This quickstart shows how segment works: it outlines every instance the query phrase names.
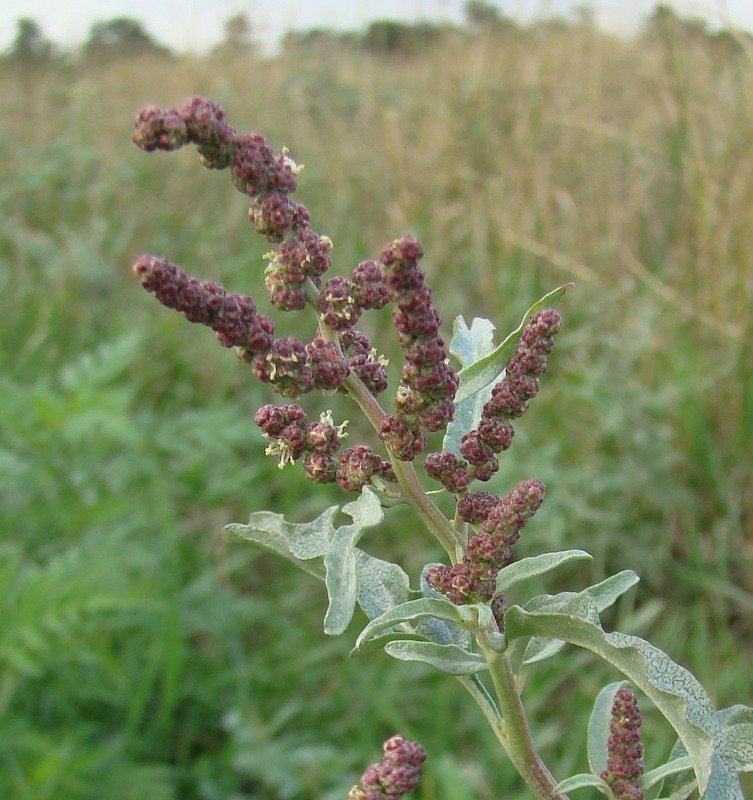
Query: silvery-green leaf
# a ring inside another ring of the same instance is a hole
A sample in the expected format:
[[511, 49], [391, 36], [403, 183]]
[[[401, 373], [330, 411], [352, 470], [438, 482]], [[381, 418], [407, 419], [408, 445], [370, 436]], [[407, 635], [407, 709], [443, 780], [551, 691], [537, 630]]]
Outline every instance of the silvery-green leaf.
[[[661, 793], [663, 800], [686, 800], [695, 790], [697, 786], [697, 780], [691, 763], [690, 767], [685, 770], [680, 770], [669, 775], [664, 782]], [[669, 762], [673, 763], [678, 760], [684, 758], [689, 758], [687, 751], [682, 741], [678, 740], [675, 745], [670, 755]]]
[[665, 780], [669, 776], [689, 771], [692, 773], [692, 761], [687, 755], [673, 760], [644, 774], [639, 780], [640, 787], [645, 791], [661, 781]]
[[716, 718], [723, 727], [726, 746], [730, 753], [730, 757], [735, 760], [737, 771], [753, 771], [753, 708], [743, 705], [736, 705], [717, 712]]
[[453, 323], [453, 335], [449, 345], [449, 352], [457, 358], [462, 367], [470, 366], [477, 361], [493, 352], [495, 347], [494, 342], [494, 336], [495, 326], [490, 320], [482, 318], [474, 318], [469, 328], [463, 317], [458, 315]]
[[388, 610], [378, 617], [370, 621], [357, 638], [353, 649], [357, 651], [364, 643], [401, 623], [407, 622], [416, 623], [420, 620], [427, 617], [458, 623], [462, 622], [459, 607], [445, 598], [421, 598], [408, 601]]
[[324, 622], [324, 633], [331, 635], [338, 635], [346, 629], [352, 618], [358, 596], [358, 574], [357, 567], [358, 559], [356, 545], [367, 529], [379, 524], [383, 519], [384, 514], [379, 500], [374, 492], [365, 487], [358, 499], [342, 507], [342, 512], [352, 517], [354, 523], [337, 528], [331, 539], [329, 550], [324, 557], [324, 565], [326, 572], [325, 582], [329, 599], [329, 603]]
[[490, 606], [485, 603], [477, 603], [473, 604], [465, 604], [458, 606], [462, 622], [465, 627], [471, 630], [476, 630], [485, 631], [496, 630], [496, 626]]
[[384, 648], [386, 653], [399, 660], [424, 662], [446, 673], [453, 675], [469, 675], [487, 668], [486, 660], [479, 654], [470, 652], [453, 645], [442, 645], [432, 642], [398, 640], [387, 643]]
[[600, 792], [611, 800], [614, 796], [609, 786], [604, 780], [597, 776], [589, 773], [583, 773], [568, 778], [560, 782], [555, 786], [554, 791], [559, 794], [565, 794], [583, 788], [588, 788], [595, 789]]
[[599, 614], [613, 605], [619, 597], [639, 582], [639, 577], [633, 570], [624, 570], [584, 590], [594, 601]]
[[[640, 580], [632, 570], [625, 570], [577, 593], [567, 592], [552, 596], [544, 595], [532, 598], [526, 605], [528, 611], [545, 611], [571, 614], [598, 623], [598, 614], [608, 608], [626, 591]], [[564, 641], [533, 636], [527, 644], [522, 663], [530, 664], [542, 661], [559, 653], [567, 645]]]
[[306, 523], [291, 523], [286, 521], [283, 515], [265, 511], [251, 514], [248, 525], [236, 523], [225, 526], [229, 535], [251, 542], [268, 551], [279, 555], [292, 562], [305, 571], [323, 580], [326, 573], [321, 563], [313, 560], [323, 557], [328, 551], [331, 539], [335, 532], [334, 519], [339, 510], [339, 506], [332, 506], [324, 511], [318, 518]]
[[379, 559], [357, 548], [356, 553], [356, 565], [358, 589], [358, 603], [370, 619], [376, 618], [391, 608], [407, 601], [409, 596], [409, 577], [399, 565]]
[[515, 584], [528, 579], [548, 572], [569, 561], [583, 559], [592, 559], [591, 555], [585, 551], [573, 549], [565, 551], [545, 553], [537, 556], [525, 558], [511, 564], [501, 569], [497, 576], [495, 596], [504, 593]]
[[743, 800], [733, 753], [725, 741], [723, 728], [703, 687], [691, 673], [673, 661], [667, 654], [640, 638], [620, 633], [605, 633], [599, 624], [574, 615], [546, 612], [531, 612], [514, 605], [505, 614], [505, 631], [509, 640], [529, 636], [543, 636], [562, 640], [594, 652], [619, 670], [650, 699], [676, 731], [691, 759], [701, 793], [708, 800]]

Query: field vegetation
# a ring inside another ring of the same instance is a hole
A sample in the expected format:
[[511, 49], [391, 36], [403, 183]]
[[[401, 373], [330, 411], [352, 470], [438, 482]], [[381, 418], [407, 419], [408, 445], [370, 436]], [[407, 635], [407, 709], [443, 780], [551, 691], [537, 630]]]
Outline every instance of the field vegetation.
[[[418, 235], [448, 338], [455, 314], [489, 317], [504, 331], [515, 326], [529, 303], [558, 284], [576, 282], [560, 307], [566, 320], [542, 388], [493, 484], [501, 491], [534, 474], [547, 483], [547, 501], [518, 545], [520, 554], [582, 546], [596, 556], [584, 575], [571, 571], [568, 589], [632, 567], [643, 581], [613, 612], [622, 629], [650, 639], [698, 674], [719, 707], [750, 701], [753, 634], [753, 46], [748, 36], [710, 31], [663, 11], [629, 41], [602, 32], [587, 18], [522, 27], [494, 22], [401, 39], [295, 36], [274, 59], [233, 47], [203, 58], [147, 52], [136, 57], [40, 63], [6, 59], [0, 70], [0, 520], [0, 796], [20, 800], [274, 800], [342, 800], [383, 739], [397, 731], [424, 744], [429, 755], [419, 800], [526, 800], [526, 789], [454, 682], [380, 653], [348, 660], [349, 636], [330, 641], [320, 633], [325, 595], [291, 568], [223, 537], [223, 526], [266, 507], [303, 521], [348, 498], [339, 489], [321, 491], [293, 469], [275, 470], [252, 418], [258, 405], [276, 400], [211, 334], [158, 307], [134, 281], [129, 265], [142, 251], [167, 255], [189, 272], [253, 295], [264, 311], [262, 243], [246, 220], [244, 202], [226, 177], [200, 169], [194, 152], [144, 155], [131, 144], [132, 117], [145, 102], [174, 106], [191, 93], [220, 100], [238, 129], [259, 131], [306, 165], [298, 185], [317, 230], [333, 238], [336, 271], [347, 271], [405, 231]], [[557, 667], [532, 670], [525, 695], [544, 754], [556, 775], [583, 771], [586, 721], [595, 693], [614, 675], [574, 650]], [[407, 513], [370, 543], [375, 552], [398, 552], [414, 572], [438, 555]], [[671, 731], [658, 727], [646, 743], [648, 760], [672, 746]], [[386, 316], [372, 333], [387, 353], [395, 347]], [[309, 322], [290, 314], [280, 324], [307, 334]]]

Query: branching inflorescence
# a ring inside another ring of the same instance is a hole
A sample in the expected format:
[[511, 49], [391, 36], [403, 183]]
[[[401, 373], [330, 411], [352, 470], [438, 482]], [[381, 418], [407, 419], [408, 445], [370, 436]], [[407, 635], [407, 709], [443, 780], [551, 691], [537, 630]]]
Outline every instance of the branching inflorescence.
[[[566, 287], [554, 291], [530, 308], [521, 326], [496, 349], [481, 324], [474, 334], [461, 319], [450, 346], [464, 365], [460, 373], [452, 366], [440, 331], [442, 322], [420, 263], [425, 253], [410, 234], [390, 242], [378, 259], [364, 259], [347, 274], [330, 276], [332, 241], [312, 230], [309, 210], [292, 199], [300, 169], [285, 151], [276, 155], [261, 134], [238, 134], [217, 103], [195, 96], [178, 109], [144, 108], [135, 120], [134, 142], [145, 151], [177, 149], [193, 143], [205, 168], [228, 171], [236, 188], [250, 198], [249, 220], [274, 249], [267, 253], [264, 284], [271, 306], [280, 311], [313, 311], [316, 322], [309, 342], [276, 334], [275, 324], [248, 296], [228, 293], [220, 284], [191, 277], [165, 258], [143, 254], [133, 266], [138, 280], [160, 303], [213, 330], [222, 346], [232, 348], [262, 382], [291, 403], [262, 405], [254, 417], [280, 467], [297, 462], [314, 483], [334, 483], [360, 497], [342, 508], [354, 523], [335, 529], [329, 511], [313, 522], [291, 526], [264, 511], [238, 534], [280, 554], [325, 581], [330, 603], [324, 625], [327, 634], [344, 631], [358, 602], [370, 618], [355, 647], [380, 637], [388, 654], [406, 661], [423, 661], [460, 679], [531, 790], [541, 800], [567, 800], [564, 790], [593, 787], [612, 800], [641, 800], [644, 785], [677, 775], [672, 797], [687, 797], [683, 787], [714, 791], [709, 797], [741, 800], [735, 773], [750, 768], [753, 710], [740, 705], [717, 713], [695, 678], [657, 649], [635, 637], [605, 633], [598, 615], [638, 580], [628, 569], [584, 591], [534, 597], [525, 607], [506, 604], [508, 586], [588, 555], [580, 549], [514, 561], [514, 548], [522, 530], [542, 504], [546, 487], [536, 478], [524, 480], [503, 496], [471, 489], [475, 481], [488, 482], [499, 469], [499, 455], [511, 448], [515, 423], [536, 396], [561, 319], [547, 301], [559, 299]], [[590, 726], [589, 750], [604, 753], [605, 769], [556, 782], [536, 750], [520, 695], [524, 681], [514, 669], [555, 655], [566, 641], [589, 649], [623, 671], [659, 708], [681, 738], [680, 757], [644, 777], [636, 696], [622, 687], [614, 695], [608, 741], [604, 724]], [[364, 529], [382, 522], [384, 506], [407, 503], [445, 550], [451, 563], [429, 565], [417, 590], [399, 565], [376, 559], [355, 547]], [[367, 768], [349, 800], [397, 800], [416, 787], [425, 755], [422, 747], [396, 735], [386, 742], [383, 761]], [[315, 390], [348, 395], [362, 411], [384, 448], [382, 455], [365, 442], [345, 446], [347, 420], [337, 424], [328, 410], [312, 421], [297, 399]], [[389, 306], [404, 362], [389, 411], [378, 400], [388, 389], [386, 362], [357, 325], [364, 313]], [[423, 453], [425, 473], [456, 501], [451, 519], [423, 488], [414, 464]], [[515, 662], [508, 653], [524, 638], [530, 644]], [[432, 435], [445, 431], [444, 443], [437, 449]], [[488, 686], [478, 676], [488, 670]]]
[[[251, 198], [249, 217], [258, 232], [277, 247], [268, 253], [264, 283], [271, 305], [284, 312], [310, 307], [317, 313], [318, 328], [308, 344], [289, 336], [276, 337], [273, 320], [258, 311], [251, 297], [226, 293], [220, 284], [191, 277], [165, 258], [144, 254], [133, 268], [142, 285], [166, 306], [182, 313], [189, 321], [211, 327], [223, 346], [235, 348], [240, 358], [250, 363], [255, 374], [283, 397], [294, 399], [314, 390], [348, 392], [371, 407], [371, 419], [393, 462], [410, 462], [427, 449], [427, 434], [445, 430], [453, 418], [458, 380], [440, 333], [441, 318], [419, 263], [424, 254], [420, 243], [408, 234], [386, 246], [379, 260], [363, 260], [349, 276], [324, 277], [331, 265], [331, 240], [312, 231], [308, 209], [291, 199], [299, 168], [286, 152], [276, 156], [261, 134], [238, 135], [217, 103], [198, 97], [188, 99], [181, 109], [144, 108], [135, 120], [134, 142], [144, 150], [175, 150], [189, 143], [197, 146], [204, 167], [229, 170], [235, 186]], [[460, 458], [448, 452], [428, 452], [425, 470], [449, 491], [463, 496], [473, 480], [488, 480], [498, 468], [497, 454], [509, 447], [514, 432], [510, 420], [521, 415], [536, 392], [560, 319], [556, 311], [548, 309], [532, 317], [504, 378], [495, 388], [477, 428], [463, 436]], [[339, 452], [342, 430], [317, 443], [306, 432], [305, 414], [300, 406], [286, 405], [277, 410], [261, 409], [256, 419], [281, 465], [302, 458], [305, 472], [314, 482], [337, 482], [346, 490], [358, 492], [366, 485], [381, 487], [397, 481], [392, 465], [364, 444]], [[362, 393], [375, 397], [387, 390], [386, 362], [356, 325], [364, 311], [383, 309], [389, 303], [393, 304], [392, 320], [405, 359], [392, 413], [387, 413]], [[485, 594], [474, 589], [464, 594], [447, 591], [458, 602]]]

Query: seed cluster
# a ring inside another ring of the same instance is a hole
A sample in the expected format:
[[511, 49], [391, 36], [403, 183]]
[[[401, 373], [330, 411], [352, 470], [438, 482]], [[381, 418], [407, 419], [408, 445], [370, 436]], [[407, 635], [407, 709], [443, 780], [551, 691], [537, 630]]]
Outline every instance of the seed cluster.
[[422, 247], [413, 236], [405, 236], [391, 243], [381, 255], [381, 266], [389, 297], [394, 302], [393, 321], [406, 362], [402, 370], [401, 383], [395, 397], [395, 414], [386, 416], [380, 431], [380, 437], [396, 458], [402, 461], [411, 461], [426, 448], [426, 440], [422, 428], [430, 432], [439, 431], [447, 427], [454, 414], [454, 399], [458, 386], [458, 375], [448, 362], [444, 343], [439, 333], [441, 317], [432, 303], [432, 293], [418, 264], [423, 255]]
[[384, 755], [379, 762], [368, 767], [362, 775], [359, 784], [353, 787], [348, 794], [348, 800], [399, 800], [417, 787], [422, 771], [422, 765], [426, 758], [425, 750], [419, 743], [406, 740], [402, 735], [396, 735], [385, 741], [383, 747]]
[[467, 522], [481, 522], [481, 530], [470, 538], [462, 560], [453, 566], [441, 565], [433, 567], [426, 572], [427, 584], [458, 605], [492, 600], [494, 593], [498, 571], [512, 562], [514, 545], [519, 538], [522, 529], [539, 508], [544, 498], [545, 488], [542, 482], [535, 478], [519, 483], [511, 492], [501, 498], [496, 498], [486, 493], [466, 493], [457, 510]]
[[212, 329], [225, 347], [238, 347], [249, 360], [269, 350], [274, 340], [274, 324], [270, 318], [258, 312], [251, 297], [227, 293], [218, 283], [199, 280], [189, 276], [167, 259], [151, 255], [142, 255], [134, 264], [134, 272], [144, 288], [155, 295], [160, 303], [181, 313], [191, 322], [205, 325]]
[[607, 782], [618, 800], [642, 800], [645, 794], [638, 784], [638, 780], [644, 771], [643, 756], [643, 747], [640, 737], [641, 716], [636, 697], [629, 688], [621, 688], [615, 694], [612, 709], [610, 727], [610, 735], [607, 746], [608, 757], [607, 766], [600, 777]]

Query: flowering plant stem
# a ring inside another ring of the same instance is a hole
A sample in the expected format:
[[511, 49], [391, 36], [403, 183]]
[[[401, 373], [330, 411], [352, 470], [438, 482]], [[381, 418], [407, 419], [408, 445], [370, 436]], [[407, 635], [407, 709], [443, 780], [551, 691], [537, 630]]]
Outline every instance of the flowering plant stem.
[[525, 711], [515, 681], [515, 677], [507, 653], [498, 653], [484, 647], [483, 641], [481, 645], [486, 658], [502, 718], [496, 724], [495, 734], [522, 777], [541, 800], [567, 800], [567, 796], [555, 792], [556, 781], [540, 757], [533, 742]]
[[[423, 662], [458, 679], [474, 700], [520, 775], [538, 800], [569, 800], [565, 793], [588, 787], [611, 800], [643, 800], [645, 788], [678, 800], [697, 788], [704, 800], [743, 800], [737, 772], [753, 770], [753, 709], [741, 705], [718, 711], [696, 679], [661, 651], [637, 637], [603, 631], [598, 616], [639, 580], [629, 569], [580, 591], [533, 597], [524, 605], [507, 605], [505, 594], [512, 585], [544, 574], [569, 561], [591, 558], [584, 550], [544, 553], [517, 561], [512, 548], [544, 500], [545, 486], [537, 477], [524, 480], [502, 496], [470, 489], [474, 481], [488, 482], [499, 469], [499, 459], [511, 446], [517, 422], [538, 392], [562, 318], [553, 307], [568, 287], [557, 288], [529, 308], [518, 328], [495, 346], [491, 321], [456, 319], [449, 353], [440, 333], [441, 319], [420, 264], [424, 249], [410, 234], [390, 242], [377, 260], [363, 260], [349, 274], [323, 279], [331, 264], [332, 241], [312, 231], [308, 209], [291, 199], [299, 169], [285, 151], [278, 157], [259, 134], [238, 135], [216, 103], [194, 96], [180, 109], [144, 108], [136, 119], [135, 143], [144, 150], [175, 150], [189, 143], [196, 146], [205, 167], [229, 170], [236, 188], [252, 199], [248, 215], [257, 232], [277, 247], [267, 255], [264, 283], [270, 303], [279, 311], [314, 310], [316, 334], [308, 344], [289, 336], [276, 336], [274, 320], [259, 312], [251, 296], [228, 294], [220, 284], [191, 277], [165, 258], [143, 254], [133, 266], [138, 279], [162, 304], [213, 330], [222, 345], [233, 349], [261, 381], [283, 397], [295, 400], [316, 390], [350, 396], [379, 437], [387, 459], [364, 443], [340, 451], [347, 422], [337, 424], [327, 410], [313, 423], [299, 403], [261, 406], [254, 419], [282, 468], [299, 460], [307, 477], [316, 483], [335, 483], [358, 499], [329, 509], [308, 523], [292, 523], [273, 512], [254, 512], [247, 525], [228, 525], [229, 532], [283, 557], [325, 583], [329, 601], [323, 629], [332, 636], [345, 632], [359, 604], [370, 620], [355, 642], [354, 653], [376, 641], [398, 660]], [[536, 750], [509, 648], [526, 639], [523, 666], [553, 657], [568, 643], [587, 649], [616, 668], [660, 710], [679, 738], [667, 762], [644, 775], [638, 703], [625, 681], [603, 688], [596, 701], [588, 731], [589, 771], [557, 782]], [[382, 523], [385, 507], [407, 503], [446, 552], [450, 564], [426, 564], [416, 589], [400, 565], [374, 557], [357, 546], [366, 530]], [[384, 743], [382, 760], [366, 768], [347, 800], [398, 800], [416, 788], [426, 755], [421, 745], [396, 734]], [[390, 387], [383, 359], [355, 324], [363, 313], [388, 306], [404, 361], [392, 413], [386, 412], [376, 397]], [[447, 517], [424, 488], [413, 462], [422, 455], [424, 472], [456, 503], [453, 516]], [[441, 450], [432, 450], [429, 435], [444, 431]], [[337, 511], [352, 517], [352, 523], [335, 527]], [[449, 354], [462, 364], [456, 371]]]

